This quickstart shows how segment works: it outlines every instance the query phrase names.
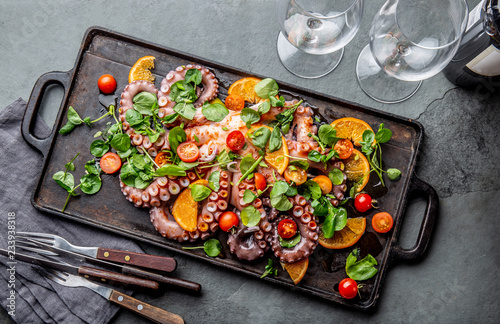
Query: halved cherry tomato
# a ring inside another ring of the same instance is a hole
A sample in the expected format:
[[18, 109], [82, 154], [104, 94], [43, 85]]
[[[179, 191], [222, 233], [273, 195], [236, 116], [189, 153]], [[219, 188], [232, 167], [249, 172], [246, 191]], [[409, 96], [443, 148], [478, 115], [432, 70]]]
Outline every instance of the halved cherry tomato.
[[236, 94], [232, 94], [225, 98], [225, 106], [230, 110], [239, 111], [243, 109], [245, 104], [244, 99], [242, 96]]
[[365, 212], [371, 209], [372, 207], [372, 199], [370, 195], [365, 193], [361, 193], [357, 195], [356, 196], [354, 202], [354, 206], [357, 211], [361, 212]]
[[117, 83], [113, 76], [109, 75], [110, 74], [106, 74], [101, 76], [98, 80], [98, 86], [99, 90], [105, 94], [109, 94], [113, 93], [116, 89], [117, 85]]
[[112, 152], [108, 152], [102, 156], [100, 162], [100, 166], [103, 172], [107, 174], [112, 174], [120, 170], [122, 163], [121, 159], [117, 154]]
[[233, 227], [237, 227], [239, 224], [239, 219], [237, 215], [233, 212], [229, 211], [227, 211], [220, 215], [219, 220], [218, 219], [220, 229], [227, 232], [228, 231]]
[[293, 237], [296, 234], [297, 230], [297, 225], [293, 220], [289, 219], [283, 219], [278, 225], [278, 233], [281, 238], [286, 239]]
[[314, 181], [319, 184], [320, 187], [323, 195], [325, 195], [331, 192], [333, 188], [333, 185], [331, 181], [327, 176], [323, 175], [320, 175], [312, 179]]
[[284, 174], [286, 181], [290, 183], [293, 182], [298, 186], [306, 182], [307, 180], [307, 175], [306, 171], [299, 167], [294, 166], [290, 166], [285, 170]]
[[200, 152], [198, 148], [194, 142], [182, 142], [177, 148], [177, 153], [182, 161], [190, 163], [196, 161], [199, 157], [200, 156]]
[[334, 146], [334, 150], [339, 153], [339, 158], [342, 159], [346, 159], [350, 157], [353, 151], [353, 145], [351, 141], [347, 139], [341, 139], [337, 141], [337, 142]]
[[160, 167], [161, 167], [167, 163], [170, 159], [170, 157], [171, 157], [169, 152], [160, 152], [156, 155], [155, 159], [155, 163]]
[[339, 287], [339, 292], [342, 297], [346, 299], [350, 299], [355, 298], [358, 292], [358, 286], [355, 280], [354, 280], [350, 278], [345, 278], [340, 282]]
[[267, 184], [267, 182], [265, 178], [262, 174], [258, 173], [256, 173], [254, 174], [255, 182], [255, 188], [262, 191], [266, 188]]
[[372, 219], [372, 226], [375, 231], [379, 233], [386, 233], [392, 229], [393, 225], [393, 219], [391, 215], [389, 213], [385, 212], [380, 212], [376, 214], [375, 214]]
[[226, 141], [227, 146], [232, 150], [234, 151], [238, 151], [239, 150], [244, 146], [245, 142], [245, 138], [241, 131], [235, 130], [228, 134]]

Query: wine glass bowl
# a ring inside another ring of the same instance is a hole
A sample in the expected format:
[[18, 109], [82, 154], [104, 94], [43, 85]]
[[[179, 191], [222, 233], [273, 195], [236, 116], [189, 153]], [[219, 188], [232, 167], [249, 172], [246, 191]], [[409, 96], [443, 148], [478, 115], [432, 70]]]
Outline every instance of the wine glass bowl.
[[344, 46], [350, 42], [359, 29], [363, 11], [363, 0], [279, 0], [277, 7], [277, 17], [281, 30], [278, 39], [277, 49], [280, 60], [289, 71], [296, 75], [307, 78], [314, 78], [322, 76], [332, 71], [338, 64], [342, 56]]
[[420, 81], [430, 78], [440, 72], [452, 59], [459, 47], [461, 38], [467, 25], [468, 10], [466, 0], [388, 0], [374, 18], [370, 32], [370, 43], [361, 53], [358, 59], [356, 71], [359, 83], [364, 92], [374, 99], [381, 102], [399, 102], [406, 99], [417, 91], [420, 85]]

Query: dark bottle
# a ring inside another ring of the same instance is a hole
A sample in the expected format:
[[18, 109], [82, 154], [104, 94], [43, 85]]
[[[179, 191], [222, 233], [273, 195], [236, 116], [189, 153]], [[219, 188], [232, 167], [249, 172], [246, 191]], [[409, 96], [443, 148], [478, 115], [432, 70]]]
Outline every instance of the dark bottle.
[[448, 79], [455, 84], [462, 87], [479, 89], [483, 87], [490, 92], [500, 89], [500, 14], [498, 0], [485, 0], [481, 3], [475, 9], [470, 12], [468, 25], [460, 46], [455, 56], [443, 72]]

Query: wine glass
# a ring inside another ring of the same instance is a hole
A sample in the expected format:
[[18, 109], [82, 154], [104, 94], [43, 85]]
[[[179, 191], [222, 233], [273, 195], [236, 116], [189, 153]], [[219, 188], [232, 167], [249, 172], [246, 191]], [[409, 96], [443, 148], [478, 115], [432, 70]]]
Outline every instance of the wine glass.
[[370, 44], [365, 46], [358, 57], [356, 69], [357, 79], [362, 90], [369, 96], [375, 100], [384, 103], [395, 103], [403, 101], [412, 96], [419, 88], [423, 80], [432, 77], [441, 71], [451, 60], [458, 49], [463, 34], [467, 25], [468, 13], [468, 8], [466, 0], [388, 0], [376, 15], [373, 20], [370, 32]]
[[280, 24], [281, 30], [278, 37], [277, 44], [278, 55], [282, 63], [291, 73], [304, 78], [317, 78], [327, 74], [336, 68], [343, 55], [343, 47], [349, 43], [358, 31], [363, 12], [363, 6], [364, 0], [278, 0], [277, 9], [277, 18]]

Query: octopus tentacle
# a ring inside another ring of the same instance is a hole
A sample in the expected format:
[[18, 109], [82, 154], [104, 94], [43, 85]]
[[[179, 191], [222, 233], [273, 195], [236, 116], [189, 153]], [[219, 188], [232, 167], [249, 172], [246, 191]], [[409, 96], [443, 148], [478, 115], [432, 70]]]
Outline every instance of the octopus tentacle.
[[[294, 263], [309, 257], [317, 246], [319, 235], [319, 229], [313, 215], [310, 212], [310, 206], [307, 202], [303, 206], [299, 205], [304, 201], [302, 196], [297, 195], [293, 198], [295, 206], [290, 216], [282, 216], [273, 222], [271, 248], [280, 261], [286, 263]], [[278, 224], [284, 219], [291, 219], [297, 224], [297, 228], [301, 236], [300, 242], [291, 248], [284, 248], [280, 243], [278, 231]], [[301, 207], [296, 210], [295, 207]], [[300, 213], [295, 211], [300, 210]]]

